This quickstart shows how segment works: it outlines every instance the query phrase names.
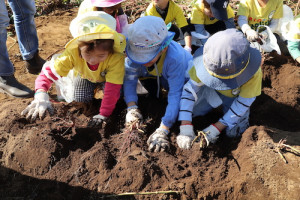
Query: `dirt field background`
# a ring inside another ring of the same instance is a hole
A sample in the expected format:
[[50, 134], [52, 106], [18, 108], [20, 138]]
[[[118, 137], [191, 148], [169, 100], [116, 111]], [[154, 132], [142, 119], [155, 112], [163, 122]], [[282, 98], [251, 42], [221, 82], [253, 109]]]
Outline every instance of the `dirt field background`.
[[[190, 150], [180, 150], [176, 143], [176, 135], [180, 132], [177, 123], [172, 130], [170, 151], [162, 153], [152, 153], [147, 150], [146, 140], [159, 124], [167, 103], [165, 98], [160, 100], [141, 97], [139, 105], [144, 116], [152, 119], [139, 139], [129, 146], [124, 145], [129, 136], [120, 132], [124, 128], [125, 104], [122, 99], [103, 130], [84, 128], [88, 120], [98, 110], [99, 102], [94, 102], [90, 105], [55, 103], [56, 115], [31, 123], [19, 114], [33, 99], [16, 99], [0, 93], [0, 199], [191, 199], [284, 199], [295, 200], [300, 198], [300, 157], [290, 152], [282, 152], [288, 162], [286, 164], [276, 151], [276, 146], [280, 139], [287, 139], [286, 144], [300, 150], [300, 118], [299, 95], [300, 75], [299, 66], [288, 56], [279, 56], [275, 54], [268, 54], [263, 67], [263, 86], [262, 95], [258, 97], [251, 109], [250, 126], [240, 138], [232, 139], [222, 135], [217, 143], [201, 151], [197, 144]], [[48, 59], [55, 53], [62, 51], [64, 46], [71, 38], [68, 28], [70, 21], [77, 15], [77, 7], [68, 9], [57, 9], [47, 15], [39, 16], [36, 20], [41, 56]], [[10, 58], [14, 63], [18, 80], [33, 89], [36, 76], [27, 73], [20, 56], [16, 37], [12, 35], [8, 40]], [[196, 117], [193, 122], [197, 130], [201, 130], [219, 118], [223, 114], [217, 110], [205, 117]], [[127, 13], [137, 16], [146, 5], [130, 1], [124, 5]], [[116, 194], [128, 192], [155, 192], [158, 191], [176, 191], [180, 193], [116, 197]], [[55, 89], [50, 92], [54, 98]]]

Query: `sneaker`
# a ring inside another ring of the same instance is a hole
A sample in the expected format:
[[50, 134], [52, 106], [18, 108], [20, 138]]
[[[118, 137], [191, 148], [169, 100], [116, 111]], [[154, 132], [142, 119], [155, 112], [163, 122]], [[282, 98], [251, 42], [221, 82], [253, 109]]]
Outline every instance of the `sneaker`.
[[24, 85], [17, 81], [13, 74], [9, 76], [0, 76], [0, 91], [1, 91], [10, 95], [14, 97], [21, 98], [26, 98], [33, 97], [34, 93], [33, 91]]

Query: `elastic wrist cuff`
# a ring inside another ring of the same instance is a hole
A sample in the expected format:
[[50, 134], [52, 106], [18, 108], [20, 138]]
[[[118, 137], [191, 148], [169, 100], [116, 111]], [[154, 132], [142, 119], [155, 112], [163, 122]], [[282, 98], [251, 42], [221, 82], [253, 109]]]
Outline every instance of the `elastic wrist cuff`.
[[138, 106], [136, 105], [131, 106], [127, 107], [128, 112], [129, 110], [138, 108]]
[[169, 133], [170, 132], [166, 129], [162, 128], [157, 128], [161, 130], [162, 130], [165, 135], [168, 135]]
[[193, 124], [189, 123], [191, 124], [182, 124], [181, 126], [189, 125], [193, 126]]
[[220, 132], [221, 132], [219, 128], [216, 126], [214, 125], [216, 124], [210, 124], [213, 126]]
[[39, 92], [35, 92], [34, 96], [35, 95], [39, 93], [48, 93], [45, 91], [37, 91]]

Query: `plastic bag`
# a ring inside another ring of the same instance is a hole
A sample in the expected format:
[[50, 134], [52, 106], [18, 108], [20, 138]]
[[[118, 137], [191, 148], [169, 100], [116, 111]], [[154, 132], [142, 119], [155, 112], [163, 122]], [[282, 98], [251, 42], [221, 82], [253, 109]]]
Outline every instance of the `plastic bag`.
[[277, 53], [277, 54], [281, 55], [281, 51], [277, 43], [277, 40], [275, 36], [272, 32], [270, 28], [268, 26], [260, 25], [259, 27], [258, 25], [257, 32], [262, 28], [260, 27], [264, 27], [266, 30], [268, 34], [268, 35], [267, 39], [261, 39], [262, 43], [264, 43], [260, 46], [264, 51], [265, 52], [272, 52], [274, 49]]
[[[56, 86], [57, 96], [58, 100], [64, 100], [69, 103], [73, 101], [74, 99], [74, 80], [75, 78], [73, 69], [72, 71], [71, 69], [66, 77], [57, 78], [59, 79], [57, 80], [55, 80], [50, 77], [46, 71], [44, 71], [45, 75], [49, 78], [54, 82]], [[51, 69], [54, 69], [54, 65], [55, 59], [61, 55], [62, 54], [57, 54], [53, 55], [51, 60], [44, 64], [44, 66], [50, 66]]]
[[[283, 16], [279, 21], [278, 26], [275, 32], [279, 34], [283, 40], [289, 40], [289, 33], [293, 27], [292, 23], [294, 19], [293, 13], [292, 9], [288, 6], [287, 5], [283, 5]], [[296, 28], [295, 26], [294, 28]]]

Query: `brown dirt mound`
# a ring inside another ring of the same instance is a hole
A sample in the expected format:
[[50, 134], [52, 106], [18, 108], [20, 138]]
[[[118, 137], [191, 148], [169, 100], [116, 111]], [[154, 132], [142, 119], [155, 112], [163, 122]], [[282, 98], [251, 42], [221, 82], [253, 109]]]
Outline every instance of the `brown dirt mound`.
[[[29, 122], [19, 114], [33, 99], [15, 99], [0, 93], [0, 199], [110, 199], [121, 199], [110, 195], [128, 192], [180, 191], [181, 193], [126, 196], [122, 199], [299, 199], [300, 193], [300, 167], [299, 156], [288, 152], [283, 152], [288, 164], [284, 163], [279, 154], [275, 152], [276, 146], [280, 139], [287, 138], [287, 144], [300, 149], [299, 67], [289, 58], [271, 54], [267, 58], [263, 67], [264, 78], [262, 95], [258, 97], [251, 109], [251, 127], [245, 132], [241, 138], [230, 139], [222, 135], [217, 143], [201, 151], [196, 144], [192, 150], [180, 150], [176, 143], [176, 136], [179, 132], [177, 123], [172, 130], [170, 151], [161, 153], [152, 153], [147, 150], [146, 140], [159, 124], [167, 102], [165, 98], [160, 100], [141, 97], [140, 106], [145, 118], [151, 118], [144, 133], [139, 136], [140, 140], [133, 142], [130, 146], [122, 147], [128, 138], [126, 134], [121, 134], [121, 130], [124, 126], [125, 104], [122, 99], [118, 103], [116, 109], [104, 128], [100, 130], [85, 127], [89, 117], [96, 113], [100, 102], [94, 102], [88, 105], [76, 103], [67, 104], [63, 103], [53, 103], [56, 111], [54, 116], [48, 116], [43, 120], [38, 120], [34, 123]], [[62, 48], [71, 37], [68, 30], [69, 21], [76, 15], [76, 9], [64, 11], [55, 11], [49, 15], [36, 18], [42, 57], [47, 58]], [[18, 48], [13, 39], [8, 39], [8, 46], [12, 46], [9, 53], [16, 67], [16, 76], [21, 81], [33, 89], [36, 76], [26, 73], [23, 67], [23, 63], [18, 56]], [[221, 116], [221, 112], [217, 110], [204, 117], [198, 117], [194, 119], [195, 128], [200, 131]]]

